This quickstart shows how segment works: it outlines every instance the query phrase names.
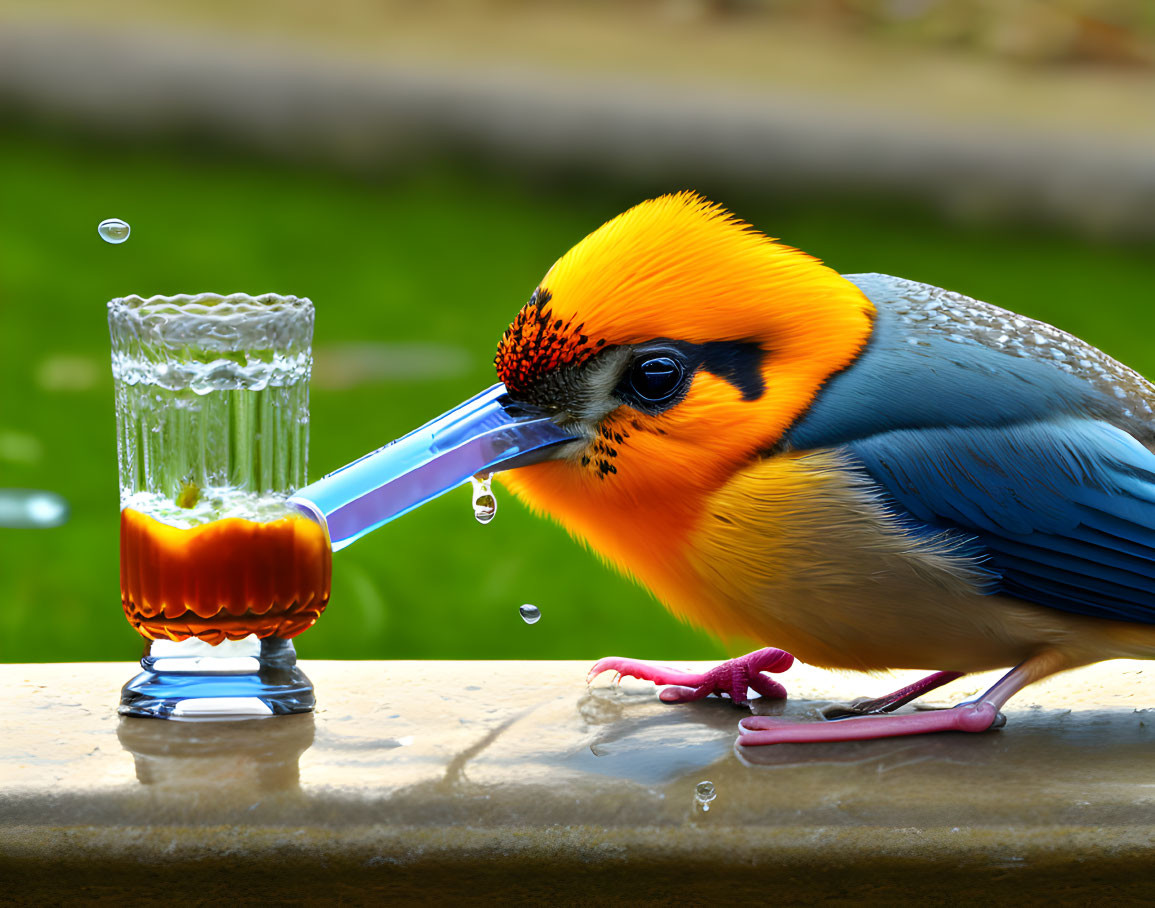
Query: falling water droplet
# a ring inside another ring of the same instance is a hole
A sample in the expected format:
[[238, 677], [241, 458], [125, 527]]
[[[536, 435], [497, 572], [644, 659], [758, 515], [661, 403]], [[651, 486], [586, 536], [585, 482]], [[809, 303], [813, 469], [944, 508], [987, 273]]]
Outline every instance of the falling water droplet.
[[98, 233], [102, 239], [111, 244], [120, 244], [126, 241], [129, 237], [131, 230], [130, 224], [118, 218], [110, 218], [102, 221], [98, 226]]
[[695, 800], [701, 807], [703, 811], [709, 811], [709, 803], [716, 798], [716, 792], [713, 783], [709, 781], [700, 781], [695, 788]]
[[541, 612], [535, 605], [529, 604], [522, 604], [519, 609], [521, 617], [525, 623], [532, 625], [538, 622], [541, 617]]
[[488, 524], [494, 518], [497, 507], [496, 501], [491, 488], [491, 474], [479, 474], [471, 478], [473, 489], [473, 507], [475, 519], [482, 525]]

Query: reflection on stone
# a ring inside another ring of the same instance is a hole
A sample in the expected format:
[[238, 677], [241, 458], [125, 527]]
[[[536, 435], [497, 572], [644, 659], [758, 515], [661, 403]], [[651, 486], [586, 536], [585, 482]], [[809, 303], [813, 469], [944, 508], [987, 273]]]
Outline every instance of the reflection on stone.
[[170, 722], [130, 717], [121, 718], [117, 733], [121, 745], [133, 755], [137, 778], [142, 784], [160, 791], [197, 793], [207, 791], [223, 792], [228, 789], [270, 793], [299, 788], [299, 758], [313, 743], [315, 726], [313, 713], [265, 719], [232, 721]]

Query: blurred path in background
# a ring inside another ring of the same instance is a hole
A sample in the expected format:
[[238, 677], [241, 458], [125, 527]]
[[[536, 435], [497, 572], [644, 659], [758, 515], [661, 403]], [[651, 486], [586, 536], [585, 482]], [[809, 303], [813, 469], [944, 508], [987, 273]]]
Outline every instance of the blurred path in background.
[[926, 200], [953, 215], [1056, 222], [1090, 234], [1155, 236], [1155, 78], [1151, 50], [1155, 24], [1141, 3], [1116, 3], [1114, 20], [1088, 17], [1085, 3], [1006, 3], [997, 15], [981, 12], [991, 4], [678, 2], [590, 3], [447, 2], [211, 3], [36, 3], [9, 0], [0, 11], [0, 115], [144, 137], [196, 137], [269, 154], [370, 171], [446, 151], [489, 157], [520, 168], [605, 174], [662, 190], [686, 185], [710, 191], [730, 185], [796, 192], [860, 192]]

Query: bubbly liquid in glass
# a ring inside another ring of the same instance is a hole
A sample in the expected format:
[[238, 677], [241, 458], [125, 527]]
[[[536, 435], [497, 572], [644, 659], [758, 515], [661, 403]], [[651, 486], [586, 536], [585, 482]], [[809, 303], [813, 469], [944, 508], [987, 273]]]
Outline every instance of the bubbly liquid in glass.
[[238, 640], [250, 634], [291, 638], [312, 626], [330, 598], [331, 551], [323, 529], [303, 516], [291, 515], [267, 522], [231, 517], [186, 527], [171, 526], [132, 508], [125, 508], [121, 515], [121, 592], [126, 618], [143, 636], [153, 639], [183, 640], [194, 636], [215, 645], [225, 639]]

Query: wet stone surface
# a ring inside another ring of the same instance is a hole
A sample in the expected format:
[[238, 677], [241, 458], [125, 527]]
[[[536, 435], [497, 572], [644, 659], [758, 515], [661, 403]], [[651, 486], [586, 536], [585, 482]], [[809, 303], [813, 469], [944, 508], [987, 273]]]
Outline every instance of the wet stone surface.
[[[734, 746], [740, 710], [720, 699], [672, 707], [658, 702], [652, 686], [627, 679], [620, 688], [582, 683], [589, 664], [576, 662], [304, 662], [319, 695], [316, 715], [225, 723], [179, 723], [117, 717], [118, 688], [134, 671], [128, 664], [0, 665], [8, 721], [0, 747], [0, 876], [24, 898], [146, 899], [156, 885], [170, 894], [235, 900], [447, 896], [468, 900], [498, 893], [513, 899], [746, 896], [771, 885], [785, 904], [835, 896], [884, 901], [913, 893], [1013, 901], [1027, 893], [1130, 897], [1148, 887], [1155, 850], [1155, 666], [1119, 661], [1061, 676], [1019, 695], [1001, 731], [828, 745], [787, 745], [742, 751]], [[814, 718], [828, 702], [884, 693], [916, 675], [866, 678], [800, 668], [784, 675], [792, 700], [758, 703], [758, 711]], [[990, 682], [986, 676], [954, 683], [934, 695], [940, 705], [964, 699]]]

